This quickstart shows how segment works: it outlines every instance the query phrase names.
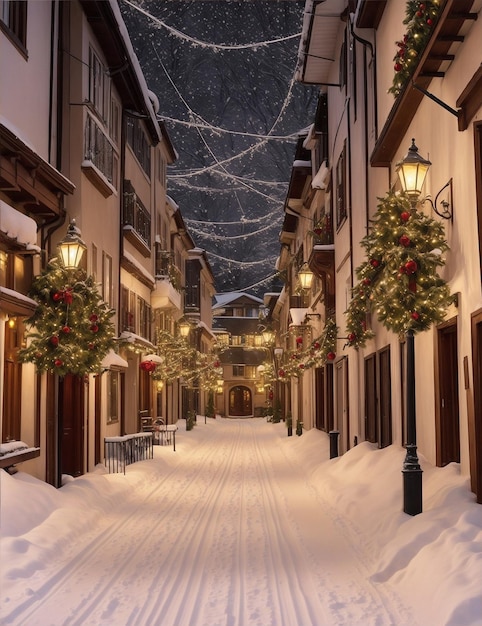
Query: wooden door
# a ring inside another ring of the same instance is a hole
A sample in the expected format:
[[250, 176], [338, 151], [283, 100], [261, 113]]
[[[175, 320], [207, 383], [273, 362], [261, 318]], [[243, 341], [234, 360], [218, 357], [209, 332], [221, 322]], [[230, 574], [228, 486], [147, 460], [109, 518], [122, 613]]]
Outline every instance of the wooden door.
[[471, 488], [475, 493], [477, 498], [477, 502], [482, 504], [482, 309], [472, 315], [472, 344], [473, 366], [473, 411], [470, 405], [470, 390], [468, 380], [466, 382], [466, 390], [469, 407], [469, 434], [470, 456], [471, 480]]
[[457, 335], [457, 323], [451, 323], [438, 329], [437, 337], [438, 341], [437, 376], [438, 380], [437, 391], [436, 434], [436, 461], [438, 466], [444, 466], [452, 462], [460, 462], [459, 398], [458, 387], [458, 358]]
[[229, 395], [229, 415], [234, 416], [248, 416], [252, 415], [252, 395], [250, 389], [244, 386], [236, 386], [231, 389]]
[[83, 377], [68, 375], [59, 380], [59, 418], [60, 448], [59, 452], [61, 473], [74, 476], [78, 476], [84, 473], [84, 384]]
[[348, 410], [348, 376], [347, 359], [343, 358], [335, 364], [336, 371], [335, 375], [336, 379], [336, 427], [340, 433], [339, 442], [339, 449], [340, 455], [350, 449], [349, 411]]
[[382, 448], [391, 445], [392, 441], [392, 424], [391, 401], [391, 379], [390, 356], [390, 348], [387, 347], [378, 353], [379, 376], [378, 376], [379, 410], [379, 446]]
[[5, 322], [4, 370], [3, 412], [2, 431], [2, 441], [15, 440], [21, 440], [21, 364], [18, 360], [18, 352], [20, 338], [22, 331], [20, 318], [13, 318], [14, 324], [11, 326]]
[[365, 385], [364, 389], [365, 393], [365, 439], [370, 442], [374, 443], [378, 442], [378, 434], [377, 403], [377, 393], [376, 370], [376, 355], [373, 354], [365, 359]]
[[316, 368], [315, 371], [315, 427], [320, 430], [326, 431], [326, 423], [324, 406], [325, 402], [324, 386], [325, 382], [324, 372], [324, 368]]

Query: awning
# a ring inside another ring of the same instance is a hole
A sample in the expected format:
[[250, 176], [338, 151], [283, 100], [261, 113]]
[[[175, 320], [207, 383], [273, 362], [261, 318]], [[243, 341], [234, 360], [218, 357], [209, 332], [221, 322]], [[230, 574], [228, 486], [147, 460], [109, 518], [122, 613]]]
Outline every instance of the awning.
[[117, 354], [114, 350], [110, 349], [106, 355], [103, 359], [100, 366], [104, 369], [128, 369], [128, 362]]

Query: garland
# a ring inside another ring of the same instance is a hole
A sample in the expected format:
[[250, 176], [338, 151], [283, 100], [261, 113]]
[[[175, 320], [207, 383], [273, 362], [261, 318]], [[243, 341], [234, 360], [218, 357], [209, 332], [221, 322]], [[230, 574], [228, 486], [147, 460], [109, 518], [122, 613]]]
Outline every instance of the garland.
[[402, 39], [396, 42], [398, 49], [394, 58], [394, 66], [395, 74], [392, 85], [388, 91], [393, 93], [396, 98], [403, 89], [412, 75], [418, 63], [420, 54], [425, 47], [430, 37], [431, 32], [440, 12], [440, 0], [427, 0], [423, 2], [419, 2], [419, 0], [408, 0], [406, 7], [406, 17], [403, 22], [407, 26], [407, 30]]
[[34, 363], [38, 370], [54, 372], [60, 376], [71, 374], [80, 376], [100, 370], [102, 360], [110, 348], [114, 346], [114, 326], [111, 319], [115, 312], [103, 301], [92, 277], [87, 275], [83, 269], [67, 270], [55, 259], [50, 262], [45, 270], [34, 279], [29, 295], [39, 304], [34, 313], [25, 323], [34, 329], [27, 334], [28, 346], [19, 351], [20, 361]]

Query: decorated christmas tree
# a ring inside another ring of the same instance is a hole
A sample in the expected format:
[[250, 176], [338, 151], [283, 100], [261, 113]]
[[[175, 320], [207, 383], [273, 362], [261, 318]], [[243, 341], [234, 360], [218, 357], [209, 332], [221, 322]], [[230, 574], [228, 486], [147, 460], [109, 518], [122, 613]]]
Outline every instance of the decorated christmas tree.
[[438, 273], [438, 269], [444, 265], [443, 254], [448, 248], [442, 224], [414, 208], [405, 194], [389, 192], [380, 202], [369, 234], [361, 243], [366, 250], [367, 258], [356, 270], [359, 281], [354, 291], [354, 295], [347, 311], [348, 344], [357, 347], [363, 346], [372, 333], [366, 326], [366, 314], [371, 311], [385, 327], [397, 333], [405, 333], [410, 330], [415, 333], [426, 330], [433, 324], [443, 321], [447, 307], [454, 301], [448, 286]]
[[52, 260], [44, 272], [37, 276], [32, 285], [30, 295], [38, 304], [34, 313], [25, 323], [33, 329], [27, 334], [27, 347], [21, 350], [19, 356], [22, 361], [34, 363], [39, 371], [50, 371], [62, 376], [69, 374], [82, 375], [100, 370], [102, 360], [110, 348], [114, 346], [114, 326], [111, 319], [115, 312], [103, 300], [92, 277], [86, 275], [83, 269], [67, 270], [56, 260]]

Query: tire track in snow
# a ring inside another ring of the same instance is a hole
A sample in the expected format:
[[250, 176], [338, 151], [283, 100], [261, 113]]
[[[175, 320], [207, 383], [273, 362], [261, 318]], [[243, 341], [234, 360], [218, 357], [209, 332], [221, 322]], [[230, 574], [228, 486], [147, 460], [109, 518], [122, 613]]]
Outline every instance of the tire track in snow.
[[[15, 625], [38, 623], [38, 616], [42, 608], [47, 605], [54, 607], [59, 619], [59, 606], [65, 605], [64, 599], [67, 587], [69, 591], [73, 585], [72, 581], [76, 573], [92, 567], [89, 563], [98, 560], [98, 554], [102, 547], [119, 537], [121, 532], [129, 529], [133, 522], [137, 523], [138, 512], [127, 505], [124, 516], [116, 518], [116, 522], [104, 530], [72, 557], [70, 561], [51, 576], [25, 601], [9, 614], [3, 616], [5, 624], [15, 623]], [[107, 595], [118, 580], [121, 573], [131, 562], [139, 548], [150, 540], [151, 535], [162, 521], [169, 517], [170, 511], [166, 509], [159, 519], [154, 520], [147, 529], [140, 541], [132, 543], [132, 536], [127, 531], [130, 547], [122, 556], [123, 563], [112, 573], [112, 567], [107, 564], [106, 574], [101, 585], [97, 585], [87, 598], [83, 598], [75, 607], [71, 606], [71, 612], [62, 623], [66, 626], [85, 626], [87, 619], [100, 600]], [[147, 492], [138, 506], [142, 506], [142, 502], [149, 502], [155, 494], [168, 489], [169, 478], [178, 475], [177, 465], [167, 475], [162, 477], [162, 481]], [[207, 446], [208, 450], [202, 460], [204, 465], [208, 464], [212, 456], [216, 455], [216, 449], [206, 441], [199, 445]], [[178, 500], [182, 500], [182, 495], [191, 489], [192, 479], [182, 487]], [[58, 594], [63, 600], [56, 606], [55, 599]], [[78, 593], [74, 592], [75, 602], [78, 602]], [[119, 510], [113, 513], [118, 516]]]
[[[231, 427], [236, 426], [236, 435], [232, 437], [226, 454], [227, 462], [220, 458], [214, 476], [197, 474], [197, 481], [203, 480], [206, 490], [201, 505], [201, 512], [194, 525], [191, 518], [183, 530], [183, 535], [188, 538], [186, 542], [177, 542], [170, 551], [168, 557], [162, 564], [162, 569], [167, 569], [170, 573], [169, 581], [163, 585], [160, 594], [152, 594], [149, 607], [145, 606], [142, 611], [129, 625], [156, 624], [182, 625], [196, 623], [192, 621], [202, 611], [203, 593], [211, 583], [204, 575], [204, 566], [209, 560], [213, 525], [217, 526], [222, 509], [216, 506], [218, 500], [232, 479], [232, 471], [240, 450], [241, 434], [241, 425], [233, 420]], [[214, 442], [212, 451], [219, 455], [219, 446]], [[185, 572], [190, 570], [188, 577]], [[181, 585], [185, 590], [180, 591]]]
[[280, 497], [274, 493], [273, 486], [276, 482], [277, 469], [267, 460], [267, 449], [261, 449], [260, 441], [256, 438], [254, 442], [257, 461], [256, 466], [258, 470], [259, 482], [262, 492], [266, 524], [266, 530], [270, 538], [270, 550], [272, 575], [270, 580], [275, 581], [276, 598], [272, 604], [278, 609], [273, 622], [277, 626], [291, 626], [296, 623], [304, 626], [317, 625], [330, 622], [324, 620], [320, 621], [324, 612], [323, 607], [316, 602], [317, 594], [310, 577], [302, 574], [306, 571], [311, 571], [306, 556], [299, 546], [297, 536], [293, 534], [292, 523], [287, 511], [282, 510]]

